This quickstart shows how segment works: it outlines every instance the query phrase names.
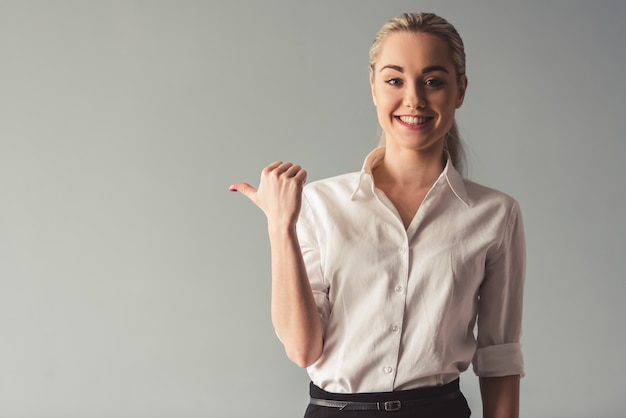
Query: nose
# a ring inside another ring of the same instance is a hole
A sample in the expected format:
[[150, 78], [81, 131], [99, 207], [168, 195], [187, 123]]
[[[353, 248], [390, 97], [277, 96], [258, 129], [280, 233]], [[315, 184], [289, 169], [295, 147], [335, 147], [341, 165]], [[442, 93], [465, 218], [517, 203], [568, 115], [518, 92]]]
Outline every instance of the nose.
[[413, 87], [410, 87], [405, 90], [404, 105], [412, 109], [421, 109], [425, 108], [426, 104], [426, 99], [424, 94], [422, 90], [417, 86]]

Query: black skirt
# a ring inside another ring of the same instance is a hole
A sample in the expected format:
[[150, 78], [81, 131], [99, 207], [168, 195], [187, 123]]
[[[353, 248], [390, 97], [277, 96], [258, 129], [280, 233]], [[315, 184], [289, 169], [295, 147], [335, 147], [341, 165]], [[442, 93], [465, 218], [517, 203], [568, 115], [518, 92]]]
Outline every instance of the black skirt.
[[452, 382], [442, 386], [422, 388], [402, 391], [371, 393], [358, 393], [352, 394], [327, 392], [311, 383], [310, 388], [311, 402], [307, 408], [304, 418], [375, 418], [379, 417], [394, 418], [469, 418], [471, 413], [466, 400], [459, 388], [459, 380], [457, 379]]

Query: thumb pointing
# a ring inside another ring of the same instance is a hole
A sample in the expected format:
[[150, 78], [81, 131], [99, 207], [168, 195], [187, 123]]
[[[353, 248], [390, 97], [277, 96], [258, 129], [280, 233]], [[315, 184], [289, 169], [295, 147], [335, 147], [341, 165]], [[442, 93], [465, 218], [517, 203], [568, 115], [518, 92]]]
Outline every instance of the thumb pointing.
[[247, 183], [235, 183], [229, 187], [229, 190], [233, 192], [239, 192], [243, 194], [245, 196], [252, 199], [252, 195], [256, 193], [257, 189]]

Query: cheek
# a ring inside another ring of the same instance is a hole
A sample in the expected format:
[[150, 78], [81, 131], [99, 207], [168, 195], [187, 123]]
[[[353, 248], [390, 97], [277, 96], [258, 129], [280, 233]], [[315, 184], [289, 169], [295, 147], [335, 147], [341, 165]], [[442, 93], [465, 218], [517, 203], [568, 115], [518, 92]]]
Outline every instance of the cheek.
[[436, 108], [439, 113], [444, 116], [453, 117], [457, 106], [457, 96], [448, 92], [445, 93], [441, 92], [443, 94], [434, 95], [431, 98], [430, 103], [431, 107]]
[[376, 97], [376, 105], [378, 112], [387, 112], [392, 111], [398, 107], [398, 103], [402, 101], [401, 95], [397, 93], [385, 91], [383, 94], [378, 94]]
[[[383, 127], [389, 125], [389, 112], [379, 103], [378, 104], [376, 108], [376, 115], [380, 126]], [[377, 102], [379, 102], [379, 101], [377, 98]]]

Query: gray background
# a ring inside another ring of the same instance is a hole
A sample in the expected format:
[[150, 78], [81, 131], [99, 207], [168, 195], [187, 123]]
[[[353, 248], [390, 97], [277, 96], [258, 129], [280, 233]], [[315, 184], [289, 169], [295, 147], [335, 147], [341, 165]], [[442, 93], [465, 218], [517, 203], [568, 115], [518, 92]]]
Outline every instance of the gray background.
[[[367, 53], [373, 35], [386, 20], [406, 10], [436, 11], [456, 25], [465, 41], [468, 59], [469, 90], [458, 120], [469, 154], [468, 177], [516, 196], [524, 212], [529, 247], [523, 342], [528, 373], [522, 382], [522, 417], [622, 417], [626, 408], [623, 392], [625, 329], [624, 250], [626, 246], [624, 140], [626, 9], [624, 1], [479, 2], [457, 1], [227, 1], [0, 1], [0, 417], [272, 417], [301, 417], [307, 398], [307, 374], [288, 361], [271, 327], [269, 315], [269, 253], [263, 214], [244, 198], [226, 191], [233, 181], [257, 182], [261, 168], [278, 158], [303, 164], [312, 180], [359, 169], [364, 156], [377, 144], [378, 127], [368, 88]], [[476, 377], [468, 371], [461, 380], [476, 417], [481, 417]]]

